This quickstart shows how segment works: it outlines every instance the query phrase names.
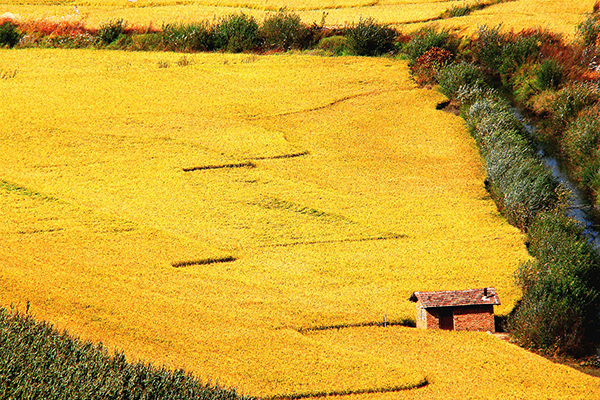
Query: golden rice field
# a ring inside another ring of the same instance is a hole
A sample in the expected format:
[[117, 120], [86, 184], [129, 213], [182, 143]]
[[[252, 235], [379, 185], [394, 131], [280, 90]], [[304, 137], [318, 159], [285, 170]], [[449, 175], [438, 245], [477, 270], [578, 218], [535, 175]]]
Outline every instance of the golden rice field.
[[[476, 3], [476, 0], [295, 0], [291, 2], [284, 0], [6, 0], [0, 0], [0, 15], [14, 15], [21, 19], [82, 20], [88, 26], [98, 26], [110, 20], [122, 19], [133, 25], [161, 27], [164, 23], [185, 23], [201, 21], [212, 21], [233, 13], [246, 13], [262, 21], [268, 14], [283, 8], [298, 14], [304, 22], [340, 26], [358, 22], [362, 18], [373, 18], [380, 23], [391, 24], [406, 32], [410, 32], [430, 23], [448, 9]], [[458, 30], [464, 34], [472, 33], [480, 25], [495, 26], [501, 23], [504, 28], [520, 30], [525, 28], [544, 27], [572, 38], [575, 32], [574, 28], [591, 10], [596, 0], [566, 1], [561, 0], [512, 0], [474, 12], [468, 16], [448, 19], [434, 22], [442, 26]]]
[[478, 398], [589, 399], [600, 396], [599, 380], [553, 363], [484, 333], [425, 332], [403, 327], [367, 327], [315, 331], [309, 328], [372, 323], [414, 318], [414, 305], [406, 300], [412, 291], [496, 286], [502, 302], [496, 313], [507, 314], [520, 296], [512, 276], [519, 262], [528, 258], [521, 234], [502, 219], [483, 187], [484, 173], [477, 151], [460, 118], [434, 108], [444, 97], [413, 85], [405, 61], [351, 57], [332, 58], [289, 54], [272, 55], [141, 53], [94, 50], [0, 50], [0, 70], [18, 71], [14, 78], [0, 79], [2, 102], [0, 109], [0, 304], [24, 309], [28, 300], [33, 314], [75, 334], [123, 350], [128, 357], [188, 369], [205, 380], [237, 388], [243, 394], [274, 396], [305, 393], [392, 390], [415, 386], [427, 379], [427, 387], [399, 392], [353, 395], [361, 399], [440, 398], [451, 391], [461, 398]]

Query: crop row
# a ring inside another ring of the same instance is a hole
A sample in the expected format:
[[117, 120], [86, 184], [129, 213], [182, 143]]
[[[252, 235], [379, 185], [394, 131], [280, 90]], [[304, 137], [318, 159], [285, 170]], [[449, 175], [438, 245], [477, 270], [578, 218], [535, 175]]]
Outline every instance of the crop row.
[[118, 352], [112, 354], [101, 344], [81, 341], [65, 333], [60, 333], [49, 324], [36, 322], [31, 316], [0, 309], [0, 398], [7, 399], [108, 399], [206, 399], [223, 400], [246, 399], [247, 397], [237, 395], [235, 391], [201, 383], [192, 376], [180, 370], [172, 371], [162, 367], [158, 368], [149, 364], [127, 362], [124, 355]]

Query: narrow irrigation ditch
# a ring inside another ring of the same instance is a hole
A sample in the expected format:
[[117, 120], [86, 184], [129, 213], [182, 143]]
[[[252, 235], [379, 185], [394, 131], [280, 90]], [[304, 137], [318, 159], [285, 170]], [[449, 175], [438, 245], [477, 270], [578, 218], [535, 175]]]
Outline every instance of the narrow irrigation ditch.
[[[554, 178], [559, 182], [566, 191], [569, 200], [569, 204], [565, 212], [567, 216], [579, 222], [583, 227], [583, 233], [596, 250], [600, 252], [600, 227], [599, 222], [594, 214], [594, 207], [587, 196], [569, 176], [567, 170], [557, 157], [552, 155], [550, 151], [538, 143], [537, 146], [537, 153], [542, 159]], [[527, 132], [531, 138], [537, 138], [537, 128], [533, 122], [527, 120], [524, 116], [524, 111], [514, 106], [513, 110], [516, 116], [522, 123]]]

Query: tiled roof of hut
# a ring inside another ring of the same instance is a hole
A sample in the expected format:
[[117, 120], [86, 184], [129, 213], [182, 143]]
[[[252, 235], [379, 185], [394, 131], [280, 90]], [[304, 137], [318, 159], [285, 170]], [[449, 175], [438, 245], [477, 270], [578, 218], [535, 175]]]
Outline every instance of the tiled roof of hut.
[[481, 305], [499, 305], [500, 301], [494, 287], [466, 290], [448, 291], [417, 292], [413, 292], [409, 299], [411, 302], [420, 302], [423, 308], [449, 307], [458, 306]]

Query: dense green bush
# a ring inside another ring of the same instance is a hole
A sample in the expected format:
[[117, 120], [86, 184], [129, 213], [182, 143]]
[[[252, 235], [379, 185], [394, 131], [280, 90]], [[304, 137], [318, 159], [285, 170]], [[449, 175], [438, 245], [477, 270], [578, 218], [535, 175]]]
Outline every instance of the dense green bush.
[[450, 99], [455, 98], [458, 94], [461, 87], [465, 86], [472, 87], [476, 86], [482, 88], [487, 86], [484, 75], [480, 68], [479, 68], [473, 64], [465, 62], [456, 63], [450, 64], [440, 69], [436, 78], [439, 85], [439, 90]]
[[572, 168], [572, 175], [585, 187], [596, 190], [600, 189], [599, 185], [600, 161], [600, 114], [597, 108], [593, 108], [583, 112], [566, 131], [561, 142], [561, 149], [562, 153], [567, 159], [569, 164]]
[[583, 235], [582, 228], [573, 220], [558, 212], [539, 213], [528, 232], [529, 251], [536, 259], [520, 266], [517, 275], [518, 284], [523, 288], [524, 296], [509, 319], [509, 324], [513, 337], [525, 346], [554, 353], [578, 356], [588, 354], [593, 342], [598, 342], [598, 314], [600, 310], [600, 297], [598, 291], [600, 284], [600, 256]]
[[266, 18], [260, 31], [264, 41], [264, 45], [266, 49], [280, 49], [286, 51], [292, 49], [300, 49], [309, 46], [308, 40], [310, 35], [306, 26], [301, 21], [300, 17], [296, 14], [288, 13], [284, 11], [279, 12], [271, 15]]
[[16, 25], [9, 21], [5, 21], [4, 23], [0, 24], [0, 47], [7, 47], [11, 48], [18, 44], [22, 36], [18, 29]]
[[205, 22], [193, 23], [185, 25], [181, 24], [168, 24], [163, 26], [162, 33], [162, 37], [163, 47], [168, 50], [187, 51], [211, 51], [215, 49], [216, 45], [216, 35], [212, 26]]
[[348, 42], [348, 47], [353, 54], [363, 56], [376, 56], [391, 52], [394, 48], [394, 43], [397, 33], [393, 28], [379, 24], [371, 18], [359, 21], [359, 23], [349, 28], [346, 33], [346, 37]]
[[411, 64], [415, 64], [416, 60], [429, 50], [435, 47], [447, 50], [454, 54], [458, 48], [459, 40], [446, 29], [439, 29], [434, 26], [427, 26], [415, 32], [409, 42], [403, 47], [403, 51], [407, 56]]
[[109, 44], [113, 42], [118, 39], [120, 35], [124, 33], [126, 24], [122, 19], [117, 19], [106, 22], [101, 25], [98, 33], [98, 37], [101, 43], [105, 44]]
[[547, 38], [545, 33], [540, 31], [530, 32], [526, 35], [520, 34], [504, 34], [500, 33], [501, 26], [491, 27], [479, 26], [477, 38], [474, 43], [473, 50], [474, 57], [487, 71], [490, 75], [501, 78], [503, 84], [507, 84], [511, 75], [515, 73], [519, 68], [529, 61], [535, 62], [540, 56], [540, 50], [544, 42]]
[[554, 127], [561, 129], [565, 128], [577, 117], [578, 113], [595, 102], [600, 98], [600, 89], [597, 84], [591, 83], [577, 83], [565, 87], [556, 93], [556, 95], [552, 98], [549, 109]]
[[261, 47], [261, 38], [259, 29], [259, 25], [253, 17], [243, 14], [233, 14], [221, 20], [215, 28], [215, 45], [216, 49], [222, 49], [231, 52], [240, 52], [254, 50]]
[[511, 73], [513, 73], [528, 61], [536, 61], [538, 58], [543, 39], [540, 35], [532, 35], [528, 36], [518, 35], [510, 35], [505, 42], [502, 50], [501, 63], [498, 71], [501, 76]]
[[562, 82], [563, 78], [564, 70], [561, 64], [553, 58], [545, 58], [541, 63], [537, 69], [535, 73], [537, 87], [541, 90], [547, 90], [549, 89], [554, 90], [558, 88]]
[[95, 345], [89, 342], [82, 342], [64, 333], [59, 333], [48, 324], [35, 322], [31, 317], [10, 313], [0, 308], [0, 399], [42, 399], [46, 400], [73, 399], [101, 400], [108, 399], [123, 400], [127, 399], [212, 400], [226, 400], [249, 399], [238, 395], [234, 391], [209, 386], [200, 382], [181, 370], [173, 371], [141, 363], [129, 363], [121, 353], [111, 355], [101, 344]]
[[473, 52], [476, 62], [491, 71], [498, 71], [503, 62], [504, 42], [504, 37], [500, 33], [501, 25], [494, 27], [482, 26], [478, 26], [477, 37], [473, 44]]

